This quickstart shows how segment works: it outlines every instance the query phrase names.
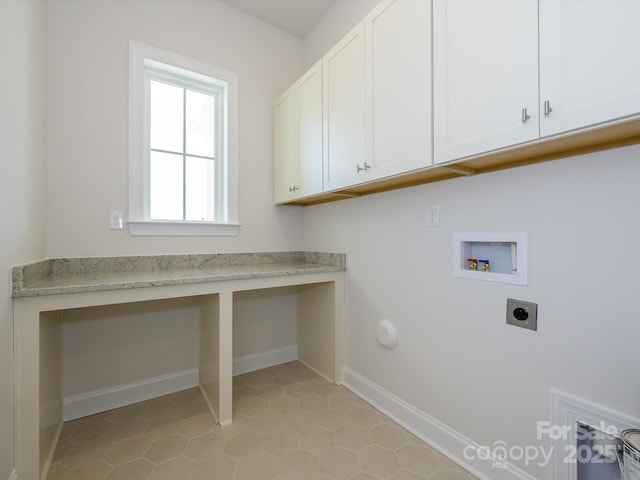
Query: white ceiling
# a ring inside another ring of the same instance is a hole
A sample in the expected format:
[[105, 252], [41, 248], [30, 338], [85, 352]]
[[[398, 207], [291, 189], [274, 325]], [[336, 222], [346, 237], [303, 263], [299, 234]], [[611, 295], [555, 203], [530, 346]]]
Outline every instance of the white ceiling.
[[280, 28], [302, 39], [337, 0], [221, 0], [225, 3], [276, 27]]

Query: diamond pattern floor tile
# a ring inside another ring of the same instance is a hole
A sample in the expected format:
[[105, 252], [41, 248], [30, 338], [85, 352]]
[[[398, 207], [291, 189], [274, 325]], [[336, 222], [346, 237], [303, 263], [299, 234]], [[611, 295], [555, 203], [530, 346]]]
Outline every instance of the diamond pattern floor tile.
[[344, 387], [332, 385], [299, 362], [294, 362], [234, 377], [233, 424], [223, 428], [215, 424], [198, 389], [191, 389], [65, 423], [47, 480], [385, 480], [416, 479], [445, 480], [471, 480], [475, 478], [379, 412]]

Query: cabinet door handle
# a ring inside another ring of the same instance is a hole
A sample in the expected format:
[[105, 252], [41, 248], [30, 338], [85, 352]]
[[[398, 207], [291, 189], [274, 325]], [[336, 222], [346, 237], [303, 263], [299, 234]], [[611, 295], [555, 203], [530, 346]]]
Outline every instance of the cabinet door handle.
[[358, 163], [357, 166], [357, 173], [364, 171], [372, 167], [366, 163], [368, 162], [364, 162], [364, 166], [362, 168]]
[[296, 186], [294, 185], [289, 187], [289, 192], [294, 192], [298, 190], [299, 188]]
[[550, 106], [550, 102], [549, 100], [545, 100], [544, 103], [544, 115], [548, 117], [553, 110]]
[[528, 115], [527, 108], [523, 108], [521, 114], [522, 112], [522, 123], [526, 123], [530, 116]]

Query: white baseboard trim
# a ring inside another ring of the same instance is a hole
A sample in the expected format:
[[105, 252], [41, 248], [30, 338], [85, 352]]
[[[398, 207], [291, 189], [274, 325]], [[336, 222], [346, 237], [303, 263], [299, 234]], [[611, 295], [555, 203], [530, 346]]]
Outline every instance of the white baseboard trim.
[[413, 406], [349, 368], [345, 366], [343, 370], [343, 385], [359, 396], [450, 459], [481, 479], [486, 480], [537, 480], [509, 462], [502, 462], [501, 468], [495, 468], [492, 461], [475, 458], [470, 460], [463, 457], [464, 450], [475, 452], [479, 445]]
[[[199, 371], [195, 368], [126, 384], [63, 398], [63, 420], [68, 421], [106, 411], [197, 386], [199, 385]], [[291, 346], [236, 358], [233, 362], [233, 376], [297, 360], [297, 345]]]
[[234, 376], [246, 373], [297, 360], [297, 345], [295, 345], [239, 357], [233, 360], [233, 374]]
[[11, 474], [8, 480], [18, 480], [18, 475], [15, 469], [14, 469]]
[[106, 411], [171, 393], [198, 386], [199, 382], [199, 373], [197, 368], [173, 373], [126, 384], [68, 397], [63, 400], [63, 420], [68, 421]]

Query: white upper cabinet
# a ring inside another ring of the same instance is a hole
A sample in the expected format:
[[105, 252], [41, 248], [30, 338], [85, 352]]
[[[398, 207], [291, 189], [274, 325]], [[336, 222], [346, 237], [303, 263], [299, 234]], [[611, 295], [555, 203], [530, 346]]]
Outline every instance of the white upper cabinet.
[[[275, 108], [276, 202], [284, 203], [314, 196], [307, 204], [340, 195], [355, 195], [419, 181], [447, 178], [452, 174], [471, 174], [496, 165], [507, 165], [520, 155], [533, 159], [553, 153], [572, 152], [579, 148], [599, 148], [636, 137], [640, 122], [640, 0], [383, 0], [278, 101]], [[599, 136], [592, 135], [590, 129], [599, 129]], [[448, 164], [458, 163], [458, 170]]]
[[433, 6], [434, 130], [434, 159], [436, 163], [445, 162], [538, 138], [538, 2], [534, 0], [480, 0], [435, 0]]
[[323, 126], [322, 73], [322, 62], [318, 61], [296, 84], [297, 95], [299, 169], [300, 187], [298, 197], [314, 195], [323, 191]]
[[323, 57], [324, 139], [324, 190], [332, 190], [358, 183], [362, 178], [360, 174], [369, 164], [365, 165], [365, 105], [366, 97], [364, 24], [361, 22]]
[[337, 44], [324, 58], [325, 139], [324, 188], [329, 191], [423, 168], [431, 165], [431, 81], [430, 0], [383, 0], [361, 23]]
[[586, 1], [564, 0], [540, 0], [540, 123], [541, 137], [590, 126], [636, 114], [640, 111], [640, 0], [592, 0]]
[[636, 26], [640, 15], [640, 0], [517, 0], [434, 0], [434, 163], [447, 162], [542, 138], [625, 119], [640, 114], [640, 29]]
[[295, 198], [295, 188], [299, 188], [299, 181], [297, 124], [295, 88], [291, 87], [279, 98], [274, 107], [274, 195], [276, 203], [281, 203]]
[[367, 92], [368, 122], [367, 137], [368, 179], [377, 179], [429, 166], [432, 159], [431, 142], [431, 3], [426, 0], [384, 0], [365, 19], [365, 27], [367, 51]]
[[275, 202], [281, 203], [298, 198], [310, 196], [322, 192], [323, 133], [322, 120], [322, 63], [318, 62], [278, 99], [274, 108], [274, 160]]
[[534, 0], [433, 0], [434, 131], [434, 162], [441, 163], [536, 139], [539, 135], [538, 102], [538, 2]]

